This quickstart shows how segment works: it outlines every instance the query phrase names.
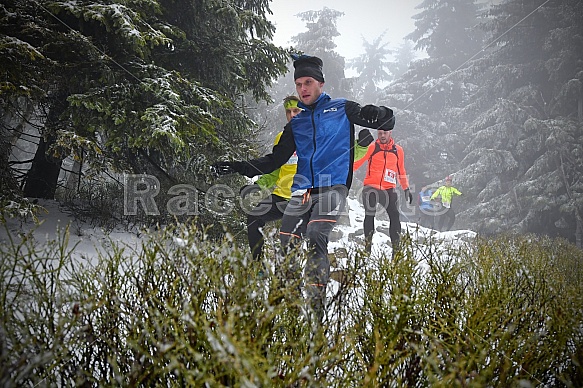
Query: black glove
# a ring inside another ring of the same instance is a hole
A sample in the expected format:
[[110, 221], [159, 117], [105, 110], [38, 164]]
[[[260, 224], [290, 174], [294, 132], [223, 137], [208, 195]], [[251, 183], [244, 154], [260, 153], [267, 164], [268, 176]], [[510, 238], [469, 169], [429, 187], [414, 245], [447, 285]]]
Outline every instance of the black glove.
[[359, 132], [357, 144], [360, 146], [367, 147], [374, 141], [374, 139], [369, 129], [364, 129]]
[[257, 184], [250, 184], [252, 185], [247, 185], [243, 186], [240, 190], [240, 194], [241, 198], [245, 198], [247, 195], [261, 191], [261, 187]]
[[413, 196], [409, 188], [407, 188], [404, 193], [405, 193], [405, 197], [407, 201], [408, 199], [409, 204], [412, 204], [413, 200]]
[[235, 161], [236, 162], [221, 162], [213, 164], [211, 167], [214, 173], [219, 176], [231, 174], [238, 173], [242, 174], [243, 170], [243, 162], [239, 162]]
[[366, 105], [360, 109], [360, 116], [365, 120], [369, 122], [376, 122], [380, 113], [380, 108], [376, 106], [372, 105]]

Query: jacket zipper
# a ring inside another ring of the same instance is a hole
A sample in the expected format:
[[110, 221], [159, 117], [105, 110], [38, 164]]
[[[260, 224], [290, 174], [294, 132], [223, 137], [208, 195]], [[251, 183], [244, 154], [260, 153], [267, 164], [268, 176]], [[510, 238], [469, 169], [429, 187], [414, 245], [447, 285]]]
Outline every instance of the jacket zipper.
[[313, 159], [316, 152], [316, 128], [314, 119], [315, 111], [314, 109], [311, 116], [313, 129], [313, 152], [310, 159], [311, 180], [311, 187], [315, 187], [314, 184], [315, 179], [313, 163]]

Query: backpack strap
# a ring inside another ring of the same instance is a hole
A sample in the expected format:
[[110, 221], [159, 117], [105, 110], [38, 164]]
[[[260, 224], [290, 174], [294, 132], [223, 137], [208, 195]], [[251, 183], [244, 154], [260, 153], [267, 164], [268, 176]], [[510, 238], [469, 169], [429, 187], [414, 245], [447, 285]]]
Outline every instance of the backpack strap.
[[372, 161], [373, 156], [377, 153], [381, 151], [380, 144], [377, 142], [375, 142], [375, 147], [373, 151], [370, 156], [368, 162], [370, 167], [370, 164]]
[[390, 152], [394, 153], [397, 159], [397, 171], [398, 175], [401, 175], [399, 165], [399, 157], [397, 149], [396, 144], [393, 144], [393, 146]]
[[394, 153], [397, 158], [397, 172], [400, 176], [399, 161], [399, 156], [397, 150], [396, 144], [394, 143], [392, 148], [389, 150], [382, 150], [379, 143], [375, 141], [375, 148], [371, 154], [368, 160], [368, 164], [369, 174], [370, 172], [370, 168], [373, 156], [377, 153], [382, 151]]

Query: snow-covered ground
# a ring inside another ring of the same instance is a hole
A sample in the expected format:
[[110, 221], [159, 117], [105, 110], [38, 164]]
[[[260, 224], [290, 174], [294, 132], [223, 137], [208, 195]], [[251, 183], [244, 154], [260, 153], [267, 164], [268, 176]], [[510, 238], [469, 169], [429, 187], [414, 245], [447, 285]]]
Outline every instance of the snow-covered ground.
[[[21, 235], [31, 233], [39, 247], [48, 241], [57, 239], [65, 228], [69, 226], [69, 236], [68, 247], [73, 250], [73, 257], [81, 260], [93, 262], [96, 258], [98, 250], [105, 250], [113, 243], [123, 244], [131, 249], [138, 249], [141, 241], [137, 234], [123, 230], [104, 231], [103, 229], [78, 220], [56, 201], [46, 200], [40, 200], [38, 204], [47, 210], [38, 215], [41, 224], [36, 226], [32, 219], [25, 221], [10, 219], [4, 226], [0, 226], [0, 241], [9, 241], [8, 231], [13, 239]], [[340, 248], [344, 248], [350, 253], [362, 248], [363, 235], [362, 226], [364, 218], [364, 210], [359, 200], [352, 198], [348, 198], [348, 215], [349, 221], [335, 227], [330, 237], [329, 252], [334, 253]], [[446, 232], [440, 232], [419, 226], [416, 222], [401, 222], [403, 233], [408, 233], [418, 246], [428, 243], [436, 244], [449, 248], [465, 243], [475, 237], [476, 233], [468, 230], [458, 230]], [[391, 247], [388, 235], [389, 223], [387, 217], [383, 215], [381, 210], [377, 215], [375, 222], [376, 231], [373, 238], [372, 256], [391, 255]], [[336, 267], [341, 269], [345, 263], [339, 258]]]
[[[11, 219], [4, 226], [0, 225], [0, 244], [5, 244], [10, 238], [19, 241], [21, 237], [27, 234], [34, 239], [35, 250], [41, 252], [46, 241], [54, 241], [63, 236], [63, 229], [69, 228], [68, 250], [72, 250], [72, 258], [92, 267], [99, 264], [99, 251], [105, 258], [113, 243], [120, 247], [127, 247], [126, 252], [135, 252], [141, 249], [142, 238], [138, 234], [122, 230], [105, 231], [86, 222], [81, 222], [55, 201], [40, 200], [39, 204], [47, 211], [39, 214], [40, 225], [36, 225], [32, 220], [22, 221]], [[355, 270], [355, 265], [360, 269], [373, 270], [384, 260], [391, 257], [391, 247], [388, 235], [389, 223], [387, 217], [379, 212], [375, 221], [376, 231], [373, 238], [372, 254], [362, 262], [362, 255], [355, 254], [359, 249], [362, 253], [364, 209], [357, 199], [348, 198], [348, 217], [332, 231], [328, 249], [332, 259], [331, 278], [327, 290], [329, 317], [333, 317], [337, 308], [338, 297], [343, 289], [340, 282], [344, 282], [348, 278], [353, 279], [350, 285], [359, 285], [360, 270]], [[433, 254], [443, 251], [440, 257], [448, 259], [448, 250], [473, 240], [477, 233], [467, 230], [460, 230], [441, 233], [418, 225], [412, 222], [402, 222], [403, 233], [408, 233], [414, 242], [413, 251], [421, 273], [428, 267], [425, 261], [427, 250], [431, 250]], [[361, 287], [353, 288], [355, 298], [349, 303], [356, 303], [361, 297]], [[272, 239], [277, 239], [276, 229], [271, 225], [268, 232]], [[180, 237], [175, 237], [174, 241], [177, 245], [181, 245]], [[356, 260], [361, 260], [361, 264], [355, 264]]]
[[68, 250], [72, 250], [72, 257], [81, 260], [94, 262], [98, 256], [98, 250], [102, 251], [114, 243], [124, 244], [131, 248], [139, 247], [140, 241], [136, 233], [131, 233], [126, 231], [116, 230], [110, 232], [78, 220], [56, 201], [50, 200], [39, 200], [37, 204], [46, 209], [38, 215], [39, 225], [29, 218], [25, 221], [14, 219], [8, 219], [6, 225], [0, 225], [0, 242], [9, 244], [9, 239], [18, 240], [23, 236], [29, 234], [34, 238], [39, 249], [48, 241], [54, 241], [63, 236], [65, 230], [68, 226], [69, 230]]
[[[349, 251], [353, 250], [362, 245], [363, 241], [363, 222], [365, 214], [364, 209], [359, 200], [348, 197], [348, 207], [349, 225], [340, 225], [336, 227], [331, 236], [329, 247], [329, 252], [333, 252], [338, 248], [345, 248]], [[401, 221], [402, 233], [410, 235], [412, 240], [418, 243], [433, 241], [434, 243], [445, 244], [449, 247], [464, 243], [476, 236], [475, 232], [468, 230], [457, 230], [445, 232], [441, 232], [423, 227], [414, 222], [407, 222]], [[377, 216], [375, 219], [375, 228], [376, 232], [373, 236], [373, 242], [372, 255], [390, 254], [392, 250], [388, 233], [390, 224], [383, 210], [377, 210]], [[407, 215], [400, 218], [407, 218]], [[334, 233], [340, 231], [342, 233]]]

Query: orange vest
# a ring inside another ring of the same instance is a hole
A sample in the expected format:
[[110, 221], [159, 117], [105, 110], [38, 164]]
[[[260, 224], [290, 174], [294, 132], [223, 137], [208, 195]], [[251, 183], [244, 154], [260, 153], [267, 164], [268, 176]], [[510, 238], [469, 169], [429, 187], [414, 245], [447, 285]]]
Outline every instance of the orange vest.
[[365, 162], [368, 162], [368, 167], [364, 183], [365, 186], [371, 186], [380, 190], [395, 188], [398, 180], [403, 190], [409, 188], [409, 184], [404, 165], [404, 153], [402, 147], [395, 144], [392, 138], [388, 144], [382, 144], [377, 140], [369, 145], [366, 155], [355, 162], [353, 167], [355, 171], [362, 166]]

